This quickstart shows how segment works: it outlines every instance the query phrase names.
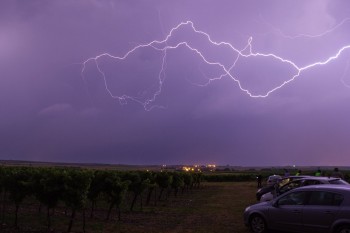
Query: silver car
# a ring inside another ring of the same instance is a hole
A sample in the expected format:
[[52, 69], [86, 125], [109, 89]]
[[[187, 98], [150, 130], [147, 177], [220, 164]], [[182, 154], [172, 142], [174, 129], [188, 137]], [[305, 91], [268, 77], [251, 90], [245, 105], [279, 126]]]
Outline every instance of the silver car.
[[312, 232], [319, 233], [346, 233], [350, 232], [350, 185], [331, 185], [326, 184], [322, 185], [316, 185], [300, 187], [283, 194], [271, 201], [256, 204], [246, 208], [244, 214], [244, 221], [246, 226], [249, 226], [254, 233], [265, 233], [269, 230], [276, 230], [279, 232], [299, 232], [308, 233]]
[[[298, 179], [309, 177], [310, 176], [293, 176], [283, 177], [275, 175], [269, 176], [267, 183], [268, 185], [261, 188], [257, 190], [256, 195], [257, 200], [259, 201], [264, 194], [275, 190], [276, 186], [275, 186], [277, 183], [278, 187], [280, 187], [287, 183], [292, 181]], [[276, 179], [276, 177], [281, 177], [278, 179]], [[273, 182], [274, 181], [276, 182]]]
[[261, 202], [265, 201], [269, 201], [273, 199], [273, 198], [282, 194], [288, 191], [298, 187], [310, 185], [325, 184], [350, 185], [347, 182], [339, 178], [324, 177], [310, 176], [309, 177], [305, 177], [298, 179], [294, 180], [283, 185], [278, 187], [270, 192], [266, 193], [262, 195], [260, 200]]

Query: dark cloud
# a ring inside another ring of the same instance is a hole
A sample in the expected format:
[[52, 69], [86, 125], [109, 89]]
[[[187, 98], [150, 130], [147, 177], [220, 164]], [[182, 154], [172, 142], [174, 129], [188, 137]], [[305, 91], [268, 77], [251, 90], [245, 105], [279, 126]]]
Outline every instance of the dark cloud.
[[[318, 66], [303, 72], [298, 78], [274, 92], [267, 98], [252, 98], [239, 89], [238, 83], [227, 77], [212, 82], [207, 86], [208, 79], [218, 77], [223, 73], [219, 66], [209, 66], [194, 52], [183, 46], [167, 51], [166, 62], [162, 65], [165, 53], [151, 48], [139, 49], [124, 61], [104, 57], [96, 63], [89, 61], [82, 73], [84, 59], [106, 52], [120, 57], [138, 44], [163, 39], [171, 28], [183, 21], [192, 20], [197, 28], [210, 34], [214, 41], [226, 41], [242, 50], [252, 36], [252, 52], [272, 53], [293, 61], [297, 66], [302, 67], [317, 61], [324, 61], [350, 42], [348, 30], [350, 23], [349, 3], [345, 1], [259, 1], [255, 0], [243, 1], [116, 1], [74, 0], [62, 1], [6, 1], [0, 1], [0, 157], [4, 159], [21, 159], [51, 161], [154, 164], [167, 163], [211, 163], [241, 165], [322, 165], [326, 164], [341, 165], [348, 161], [350, 111], [347, 106], [350, 96], [350, 51], [346, 51], [337, 59], [324, 66]], [[251, 90], [253, 94], [262, 94], [289, 79], [298, 70], [285, 63], [270, 59], [239, 59], [231, 74], [239, 79], [243, 88]], [[236, 59], [237, 53], [222, 46], [212, 46], [206, 37], [195, 33], [188, 25], [173, 34], [167, 45], [175, 45], [184, 40], [201, 51], [211, 62], [219, 61], [228, 66]], [[151, 99], [156, 92], [156, 98], [144, 106], [140, 103]], [[117, 96], [128, 95], [134, 98], [118, 100]], [[105, 73], [105, 82], [99, 68]], [[153, 106], [163, 106], [148, 111]], [[160, 87], [159, 79], [164, 81]]]

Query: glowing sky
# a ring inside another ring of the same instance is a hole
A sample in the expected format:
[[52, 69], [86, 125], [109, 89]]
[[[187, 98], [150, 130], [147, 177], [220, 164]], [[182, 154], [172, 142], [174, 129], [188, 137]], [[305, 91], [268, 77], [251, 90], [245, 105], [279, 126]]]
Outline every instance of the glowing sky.
[[[345, 0], [290, 0], [286, 1], [236, 0], [150, 1], [108, 0], [24, 1], [2, 0], [0, 4], [0, 159], [48, 161], [144, 164], [162, 164], [211, 163], [249, 166], [282, 165], [350, 165], [350, 46], [350, 2]], [[153, 41], [163, 41], [175, 26], [187, 21], [192, 22], [177, 29], [164, 42], [138, 48], [139, 45], [146, 45]], [[333, 56], [337, 57], [324, 65], [308, 66], [319, 62], [324, 62]], [[113, 59], [109, 56], [96, 57], [104, 53], [124, 59]], [[227, 43], [219, 46], [213, 45], [212, 41]], [[124, 58], [135, 46], [137, 49]], [[254, 98], [250, 96], [267, 96], [264, 98]], [[231, 76], [225, 75], [225, 68]], [[270, 93], [275, 87], [282, 87]]]

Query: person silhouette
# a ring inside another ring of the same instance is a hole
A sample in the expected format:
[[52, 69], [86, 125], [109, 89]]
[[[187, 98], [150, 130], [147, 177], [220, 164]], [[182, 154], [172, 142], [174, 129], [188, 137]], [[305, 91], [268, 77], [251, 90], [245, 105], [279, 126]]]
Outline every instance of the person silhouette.
[[315, 174], [315, 176], [321, 176], [322, 174], [320, 169], [318, 169]]
[[331, 176], [331, 177], [344, 179], [344, 177], [342, 173], [341, 173], [337, 167], [335, 167], [333, 172]]
[[260, 188], [262, 187], [262, 176], [260, 173], [257, 177], [257, 187]]

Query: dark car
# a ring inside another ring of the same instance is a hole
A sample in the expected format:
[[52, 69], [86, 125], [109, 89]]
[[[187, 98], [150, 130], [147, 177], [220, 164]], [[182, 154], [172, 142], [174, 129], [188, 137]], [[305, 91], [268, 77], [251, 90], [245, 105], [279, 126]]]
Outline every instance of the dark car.
[[[283, 177], [275, 175], [268, 177], [268, 181], [270, 180], [271, 181], [266, 183], [269, 184], [257, 190], [256, 195], [257, 201], [260, 201], [260, 198], [265, 194], [274, 191], [276, 188], [276, 184], [280, 187], [285, 184], [291, 181], [302, 178], [307, 177], [309, 176], [293, 176]], [[280, 177], [277, 179], [275, 178]], [[272, 182], [273, 181], [275, 182]]]
[[269, 201], [271, 200], [275, 197], [291, 190], [298, 187], [311, 185], [324, 184], [330, 184], [345, 185], [349, 185], [349, 183], [339, 178], [326, 177], [310, 176], [309, 177], [305, 177], [291, 181], [281, 186], [276, 187], [275, 189], [261, 196], [260, 201]]
[[350, 185], [333, 185], [326, 184], [322, 185], [316, 185], [306, 186], [294, 189], [281, 195], [269, 202], [263, 202], [247, 207], [244, 212], [244, 222], [246, 226], [249, 226], [254, 233], [265, 233], [269, 230], [275, 230], [279, 232], [322, 233], [345, 233], [350, 232]]

